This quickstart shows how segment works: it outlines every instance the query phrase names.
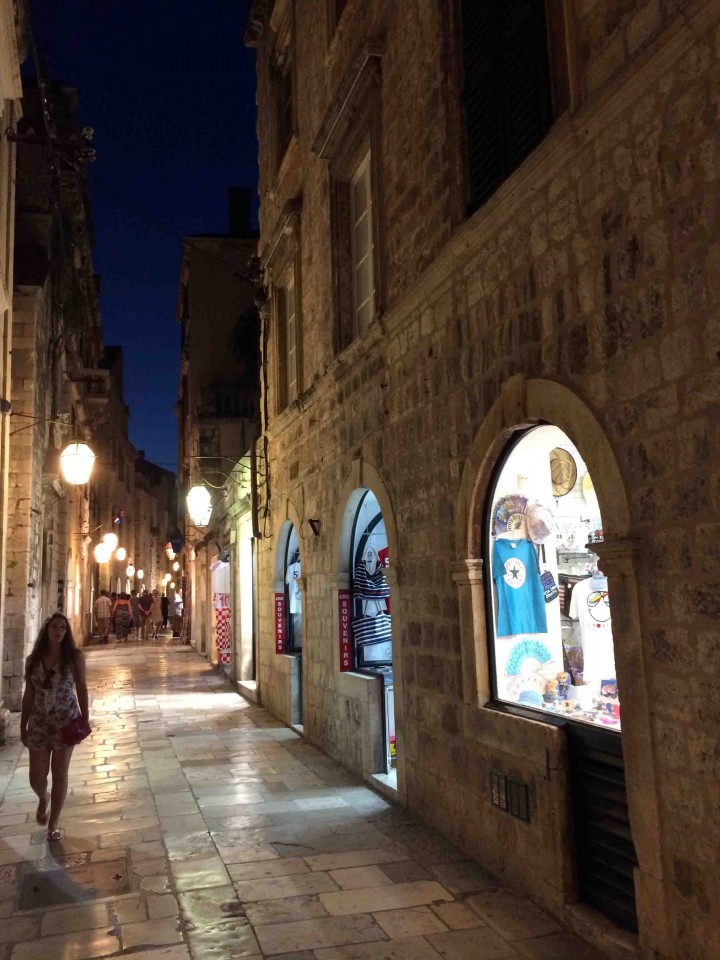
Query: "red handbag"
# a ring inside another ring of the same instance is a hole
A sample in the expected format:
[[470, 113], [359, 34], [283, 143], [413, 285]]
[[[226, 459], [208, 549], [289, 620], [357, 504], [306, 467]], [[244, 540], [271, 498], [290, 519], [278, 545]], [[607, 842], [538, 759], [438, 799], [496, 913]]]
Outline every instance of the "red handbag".
[[92, 729], [89, 724], [85, 722], [81, 716], [78, 716], [60, 729], [60, 733], [64, 742], [69, 746], [78, 744], [86, 738], [92, 733]]

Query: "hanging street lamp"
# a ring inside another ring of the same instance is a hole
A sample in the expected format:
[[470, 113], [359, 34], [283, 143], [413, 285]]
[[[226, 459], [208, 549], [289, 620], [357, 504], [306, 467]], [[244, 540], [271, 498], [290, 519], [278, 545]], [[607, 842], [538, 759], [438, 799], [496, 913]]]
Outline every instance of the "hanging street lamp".
[[108, 562], [112, 553], [112, 551], [106, 543], [100, 542], [94, 547], [94, 556], [96, 561], [100, 564]]
[[117, 547], [119, 540], [117, 534], [111, 532], [104, 534], [103, 541], [107, 546], [111, 554]]
[[131, 561], [126, 568], [126, 576], [129, 578], [134, 578], [136, 570], [134, 566]]
[[137, 570], [136, 575], [138, 580], [142, 581], [144, 578], [144, 571], [142, 568]]
[[212, 505], [210, 493], [206, 487], [202, 485], [195, 485], [188, 493], [186, 498], [188, 513], [192, 524], [197, 527], [204, 527], [208, 525], [212, 512]]
[[127, 555], [127, 551], [123, 546], [117, 548], [115, 552], [115, 556], [117, 560], [121, 562], [125, 560]]
[[87, 444], [74, 442], [69, 444], [62, 452], [60, 456], [60, 465], [63, 478], [68, 484], [81, 485], [88, 483], [95, 461], [95, 454]]
[[179, 562], [177, 561], [176, 560], [173, 564], [173, 568], [172, 566], [173, 571], [177, 572], [180, 568]]

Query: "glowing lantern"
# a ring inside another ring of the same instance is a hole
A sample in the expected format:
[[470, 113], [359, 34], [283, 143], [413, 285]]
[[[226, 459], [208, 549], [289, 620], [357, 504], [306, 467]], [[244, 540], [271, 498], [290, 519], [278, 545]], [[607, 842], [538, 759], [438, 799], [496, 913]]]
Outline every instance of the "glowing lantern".
[[201, 485], [196, 485], [188, 493], [186, 499], [189, 516], [192, 523], [198, 527], [204, 527], [208, 525], [212, 512], [212, 505], [210, 493], [206, 487]]
[[86, 484], [89, 480], [95, 461], [95, 455], [88, 445], [84, 443], [72, 442], [62, 452], [60, 456], [60, 465], [63, 478], [68, 484], [77, 485]]

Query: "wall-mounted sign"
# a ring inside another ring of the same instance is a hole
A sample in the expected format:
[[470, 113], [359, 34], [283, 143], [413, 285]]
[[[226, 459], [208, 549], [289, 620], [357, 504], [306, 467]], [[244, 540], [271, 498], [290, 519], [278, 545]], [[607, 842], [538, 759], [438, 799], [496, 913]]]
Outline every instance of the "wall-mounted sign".
[[351, 622], [351, 598], [349, 590], [338, 590], [338, 597], [339, 629], [339, 660], [341, 672], [352, 670], [352, 645]]
[[275, 632], [276, 654], [283, 654], [285, 651], [285, 597], [283, 592], [277, 592], [275, 595]]

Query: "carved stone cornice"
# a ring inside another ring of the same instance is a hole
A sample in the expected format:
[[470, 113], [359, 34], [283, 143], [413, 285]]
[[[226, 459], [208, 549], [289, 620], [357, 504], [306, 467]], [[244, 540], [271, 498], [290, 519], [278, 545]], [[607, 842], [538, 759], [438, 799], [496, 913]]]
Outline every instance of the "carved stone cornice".
[[473, 559], [455, 560], [451, 565], [451, 573], [453, 581], [459, 585], [465, 585], [481, 583], [483, 579], [483, 559]]
[[266, 270], [271, 270], [283, 254], [287, 239], [297, 240], [300, 227], [302, 204], [302, 198], [292, 198], [285, 203], [276, 222], [269, 240], [263, 249], [261, 256], [262, 267]]
[[247, 19], [244, 37], [245, 45], [249, 47], [256, 47], [265, 28], [272, 14], [273, 9], [275, 5], [275, 0], [254, 0], [251, 6]]
[[588, 549], [599, 556], [599, 567], [603, 573], [612, 577], [627, 577], [635, 575], [635, 562], [641, 551], [641, 546], [638, 541], [628, 538], [616, 538], [588, 544]]
[[312, 146], [312, 151], [324, 159], [329, 159], [334, 155], [337, 145], [341, 139], [349, 118], [368, 84], [373, 78], [379, 67], [384, 50], [383, 44], [378, 41], [366, 41], [351, 62], [338, 87], [335, 95], [326, 113]]

